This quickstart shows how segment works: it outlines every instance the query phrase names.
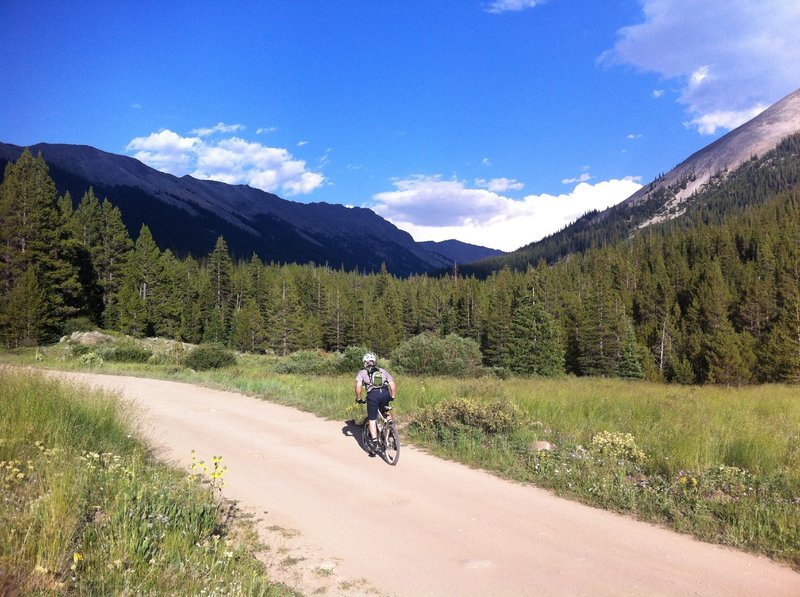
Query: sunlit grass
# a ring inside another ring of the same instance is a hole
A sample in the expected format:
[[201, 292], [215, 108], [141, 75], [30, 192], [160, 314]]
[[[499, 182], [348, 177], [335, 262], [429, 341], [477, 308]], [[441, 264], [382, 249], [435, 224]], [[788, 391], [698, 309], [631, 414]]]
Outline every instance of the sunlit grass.
[[270, 584], [264, 569], [253, 556], [256, 543], [254, 532], [243, 525], [223, 525], [226, 504], [220, 498], [218, 488], [225, 470], [219, 458], [211, 459], [212, 467], [190, 476], [155, 462], [142, 444], [130, 435], [129, 416], [124, 405], [113, 397], [46, 378], [38, 374], [0, 369], [0, 594], [59, 595], [69, 593], [92, 595], [131, 594], [143, 595], [182, 594], [283, 595], [293, 594], [279, 586]]

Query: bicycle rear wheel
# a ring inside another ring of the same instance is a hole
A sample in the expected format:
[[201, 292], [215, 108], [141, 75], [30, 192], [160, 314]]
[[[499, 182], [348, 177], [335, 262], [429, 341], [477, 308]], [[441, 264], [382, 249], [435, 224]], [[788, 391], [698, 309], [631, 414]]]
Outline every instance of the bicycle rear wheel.
[[374, 454], [370, 446], [370, 441], [369, 424], [368, 420], [365, 420], [362, 426], [362, 447], [368, 454]]
[[381, 456], [390, 465], [396, 465], [399, 459], [400, 445], [399, 436], [395, 424], [392, 423], [385, 426], [383, 438], [385, 443]]

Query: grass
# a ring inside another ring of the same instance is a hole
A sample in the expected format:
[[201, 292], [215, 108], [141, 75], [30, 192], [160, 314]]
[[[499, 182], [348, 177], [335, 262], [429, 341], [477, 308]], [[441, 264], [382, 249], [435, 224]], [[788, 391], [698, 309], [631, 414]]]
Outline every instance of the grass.
[[[679, 386], [617, 380], [581, 378], [545, 379], [465, 379], [399, 377], [398, 411], [403, 437], [437, 455], [489, 470], [507, 478], [535, 484], [587, 504], [632, 515], [710, 541], [766, 555], [800, 569], [800, 391], [797, 386], [767, 385], [736, 388], [709, 386]], [[242, 354], [234, 367], [195, 373], [175, 362], [158, 365], [104, 363], [94, 370], [171, 379], [230, 389], [289, 405], [332, 419], [358, 418], [361, 410], [353, 405], [354, 375], [281, 375], [280, 358]], [[57, 346], [41, 357], [41, 364], [86, 369], [73, 358], [59, 356]], [[5, 360], [31, 364], [31, 352], [4, 356]], [[537, 442], [548, 442], [554, 449], [541, 451]]]
[[231, 506], [220, 499], [218, 488], [223, 483], [220, 459], [213, 460], [211, 473], [185, 474], [154, 461], [143, 444], [130, 434], [129, 417], [124, 405], [111, 396], [47, 379], [37, 373], [0, 369], [0, 517], [0, 594], [60, 595], [67, 594], [107, 595], [116, 594], [157, 595], [167, 594], [292, 595], [286, 588], [269, 582], [264, 569], [253, 554], [258, 549], [254, 530], [231, 514]]

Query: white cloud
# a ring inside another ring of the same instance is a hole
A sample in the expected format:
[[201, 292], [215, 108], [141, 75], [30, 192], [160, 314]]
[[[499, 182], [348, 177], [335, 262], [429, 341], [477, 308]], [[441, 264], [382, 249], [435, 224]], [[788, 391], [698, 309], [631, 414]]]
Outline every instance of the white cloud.
[[[183, 137], [168, 129], [144, 137], [135, 138], [128, 144], [126, 151], [135, 152], [134, 157], [156, 169], [176, 175], [190, 174], [196, 178], [214, 180], [231, 184], [244, 184], [266, 191], [291, 196], [310, 193], [325, 182], [323, 174], [307, 170], [306, 161], [295, 159], [287, 149], [270, 147], [235, 137], [230, 137], [212, 141], [205, 140], [199, 137]], [[202, 133], [209, 129], [195, 129], [196, 134]]]
[[258, 135], [275, 132], [278, 130], [276, 127], [261, 127], [256, 130], [256, 134]]
[[135, 151], [134, 157], [156, 169], [175, 175], [185, 174], [193, 160], [193, 155], [202, 143], [201, 139], [197, 137], [182, 137], [172, 131], [166, 129], [156, 133], [151, 133], [148, 137], [136, 137], [125, 147], [128, 152]]
[[601, 210], [623, 201], [642, 186], [632, 178], [600, 182], [595, 184], [580, 183], [569, 194], [553, 195], [530, 195], [521, 200], [515, 200], [485, 189], [467, 188], [463, 182], [456, 180], [443, 180], [440, 176], [419, 176], [393, 181], [396, 190], [377, 194], [373, 208], [376, 212], [410, 234], [417, 240], [446, 240], [452, 238], [479, 245], [506, 250], [514, 250], [557, 231], [591, 210]]
[[492, 192], [500, 193], [509, 191], [510, 190], [520, 190], [524, 188], [524, 184], [516, 180], [502, 177], [504, 178], [495, 178], [487, 180], [482, 178], [475, 179], [475, 185], [480, 188], [486, 189]]
[[663, 89], [657, 89], [652, 91], [652, 96], [657, 99], [663, 97], [663, 96], [665, 92]]
[[519, 11], [531, 8], [543, 3], [545, 0], [496, 0], [487, 6], [486, 11], [494, 14], [498, 14], [506, 12]]
[[599, 59], [606, 64], [630, 64], [644, 71], [657, 73], [667, 80], [677, 80], [682, 86], [678, 101], [685, 105], [691, 118], [690, 124], [703, 134], [710, 134], [720, 129], [729, 129], [739, 125], [765, 105], [770, 105], [795, 89], [800, 81], [800, 62], [797, 58], [797, 50], [800, 46], [800, 3], [783, 0], [762, 0], [758, 2], [732, 2], [728, 0], [641, 0], [644, 22], [619, 29], [617, 43]]
[[224, 122], [220, 122], [213, 127], [207, 128], [200, 128], [191, 130], [190, 133], [201, 137], [209, 136], [217, 133], [228, 133], [237, 132], [245, 129], [244, 125], [238, 124], [226, 125]]
[[297, 143], [298, 148], [306, 145], [310, 142], [306, 140], [302, 140]]
[[588, 172], [583, 172], [579, 177], [573, 178], [566, 178], [561, 180], [561, 184], [568, 184], [583, 183], [587, 182], [593, 178]]
[[731, 130], [753, 118], [769, 106], [763, 104], [759, 104], [749, 109], [738, 111], [718, 111], [700, 115], [685, 124], [688, 126], [696, 127], [701, 134], [714, 134], [718, 129], [725, 130]]

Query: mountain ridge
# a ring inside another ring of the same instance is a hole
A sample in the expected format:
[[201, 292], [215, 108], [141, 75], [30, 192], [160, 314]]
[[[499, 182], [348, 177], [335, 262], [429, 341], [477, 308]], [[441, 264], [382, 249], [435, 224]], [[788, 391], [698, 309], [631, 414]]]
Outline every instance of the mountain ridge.
[[[106, 198], [121, 209], [126, 226], [135, 239], [142, 224], [147, 224], [158, 244], [178, 254], [208, 255], [219, 236], [224, 236], [233, 254], [246, 259], [254, 252], [266, 261], [328, 264], [350, 270], [377, 271], [384, 266], [392, 273], [402, 276], [441, 270], [451, 265], [450, 258], [415, 241], [412, 237], [369, 209], [325, 203], [299, 203], [244, 185], [235, 185], [160, 172], [131, 157], [106, 152], [90, 146], [40, 143], [29, 148], [33, 154], [41, 154], [61, 195], [69, 190], [76, 204], [91, 186], [100, 199]], [[0, 142], [0, 163], [18, 160], [24, 147]]]

